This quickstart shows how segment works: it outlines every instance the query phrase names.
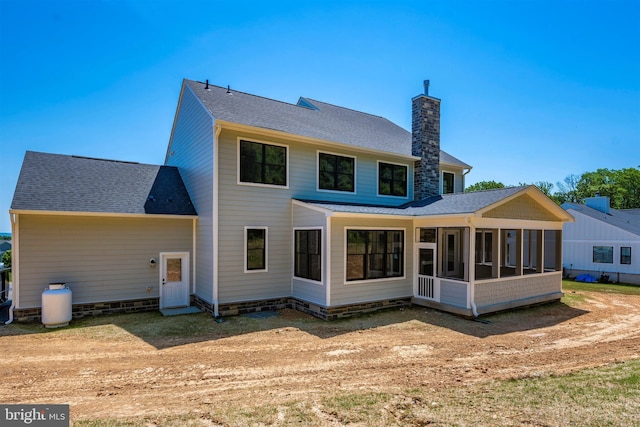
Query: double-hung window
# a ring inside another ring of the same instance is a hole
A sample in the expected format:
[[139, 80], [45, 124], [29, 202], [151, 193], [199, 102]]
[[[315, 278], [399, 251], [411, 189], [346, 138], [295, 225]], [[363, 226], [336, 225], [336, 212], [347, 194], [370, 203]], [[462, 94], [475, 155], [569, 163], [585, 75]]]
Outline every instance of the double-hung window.
[[407, 181], [408, 167], [403, 165], [380, 162], [378, 164], [378, 194], [383, 195], [405, 197], [407, 196]]
[[308, 279], [316, 281], [321, 281], [321, 271], [322, 267], [321, 258], [321, 229], [306, 229], [304, 230], [295, 230], [295, 251], [294, 274], [296, 277]]
[[355, 186], [355, 158], [327, 153], [318, 153], [318, 188], [322, 190], [354, 192]]
[[613, 263], [613, 246], [593, 246], [593, 263]]
[[348, 281], [378, 279], [400, 277], [404, 276], [404, 230], [347, 230], [347, 246], [346, 279]]
[[251, 183], [278, 186], [287, 186], [287, 147], [285, 146], [268, 144], [243, 140], [239, 140], [239, 181], [245, 183]]
[[631, 247], [621, 247], [620, 250], [620, 264], [624, 264], [629, 265], [631, 264]]
[[267, 227], [245, 227], [245, 272], [267, 271]]

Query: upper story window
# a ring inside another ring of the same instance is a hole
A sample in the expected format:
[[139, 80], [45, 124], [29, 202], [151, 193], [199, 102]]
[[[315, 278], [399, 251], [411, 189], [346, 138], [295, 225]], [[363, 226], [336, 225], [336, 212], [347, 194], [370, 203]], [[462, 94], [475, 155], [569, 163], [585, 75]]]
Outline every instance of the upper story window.
[[245, 183], [250, 183], [279, 186], [287, 186], [287, 146], [269, 144], [240, 140], [239, 143], [239, 181]]
[[355, 158], [333, 154], [325, 153], [318, 153], [318, 189], [323, 190], [353, 192], [355, 191]]
[[405, 197], [407, 196], [407, 180], [408, 168], [406, 165], [378, 162], [378, 194], [383, 195]]
[[442, 175], [442, 194], [447, 194], [454, 193], [455, 189], [454, 188], [454, 179], [455, 175], [453, 173], [447, 172], [443, 172]]

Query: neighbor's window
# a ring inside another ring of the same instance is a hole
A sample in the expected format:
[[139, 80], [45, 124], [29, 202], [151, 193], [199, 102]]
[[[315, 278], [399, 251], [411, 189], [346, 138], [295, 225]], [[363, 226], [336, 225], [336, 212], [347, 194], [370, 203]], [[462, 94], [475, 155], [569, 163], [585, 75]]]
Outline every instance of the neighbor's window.
[[266, 144], [240, 140], [240, 166], [240, 182], [282, 186], [287, 186], [287, 148], [284, 146]]
[[318, 158], [318, 181], [319, 189], [337, 191], [354, 192], [355, 184], [355, 158], [324, 153], [319, 153]]
[[346, 275], [347, 281], [388, 278], [395, 277], [402, 277], [404, 273], [404, 231], [400, 230], [347, 230], [347, 270]]
[[380, 162], [378, 165], [379, 170], [378, 171], [379, 176], [378, 191], [380, 195], [385, 195], [407, 197], [407, 174], [408, 168], [404, 165], [393, 164]]
[[631, 263], [631, 247], [621, 247], [620, 250], [620, 264], [625, 264], [630, 265]]
[[316, 229], [312, 230], [295, 230], [295, 255], [294, 276], [309, 279], [317, 281], [321, 281], [321, 230]]
[[593, 263], [613, 263], [613, 246], [593, 246]]
[[442, 193], [447, 194], [454, 193], [454, 174], [452, 173], [447, 172], [443, 172], [443, 189]]
[[245, 268], [246, 271], [265, 271], [267, 268], [267, 227], [253, 228], [246, 227], [245, 230], [245, 243], [246, 247]]

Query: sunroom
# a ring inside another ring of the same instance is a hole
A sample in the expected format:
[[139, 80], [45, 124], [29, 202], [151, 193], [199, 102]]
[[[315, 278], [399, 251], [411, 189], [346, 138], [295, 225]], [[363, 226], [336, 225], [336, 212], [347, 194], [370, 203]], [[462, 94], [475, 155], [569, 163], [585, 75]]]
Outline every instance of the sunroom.
[[[339, 218], [349, 219], [353, 224], [363, 224], [375, 221], [376, 229], [402, 229], [403, 253], [393, 255], [407, 266], [401, 273], [385, 279], [390, 292], [392, 286], [403, 281], [412, 288], [412, 303], [467, 316], [474, 316], [516, 307], [556, 300], [562, 297], [562, 224], [574, 219], [533, 185], [529, 186], [471, 193], [443, 195], [394, 207], [336, 204], [313, 201], [300, 202], [307, 207], [322, 210], [330, 224]], [[357, 258], [374, 264], [376, 254], [366, 251]], [[350, 284], [349, 265], [346, 261], [345, 283]], [[373, 282], [362, 290], [371, 293]], [[333, 263], [337, 269], [342, 263]], [[342, 226], [343, 220], [334, 224]], [[345, 227], [349, 239], [349, 227]]]

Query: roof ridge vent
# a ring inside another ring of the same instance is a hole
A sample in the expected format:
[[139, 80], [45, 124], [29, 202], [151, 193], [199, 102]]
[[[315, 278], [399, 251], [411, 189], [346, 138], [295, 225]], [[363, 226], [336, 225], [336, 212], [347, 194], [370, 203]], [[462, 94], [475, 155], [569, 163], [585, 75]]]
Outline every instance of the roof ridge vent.
[[84, 156], [76, 155], [75, 155], [70, 156], [73, 158], [89, 160], [118, 163], [131, 164], [141, 164], [138, 162], [129, 161], [117, 160], [100, 158]]

